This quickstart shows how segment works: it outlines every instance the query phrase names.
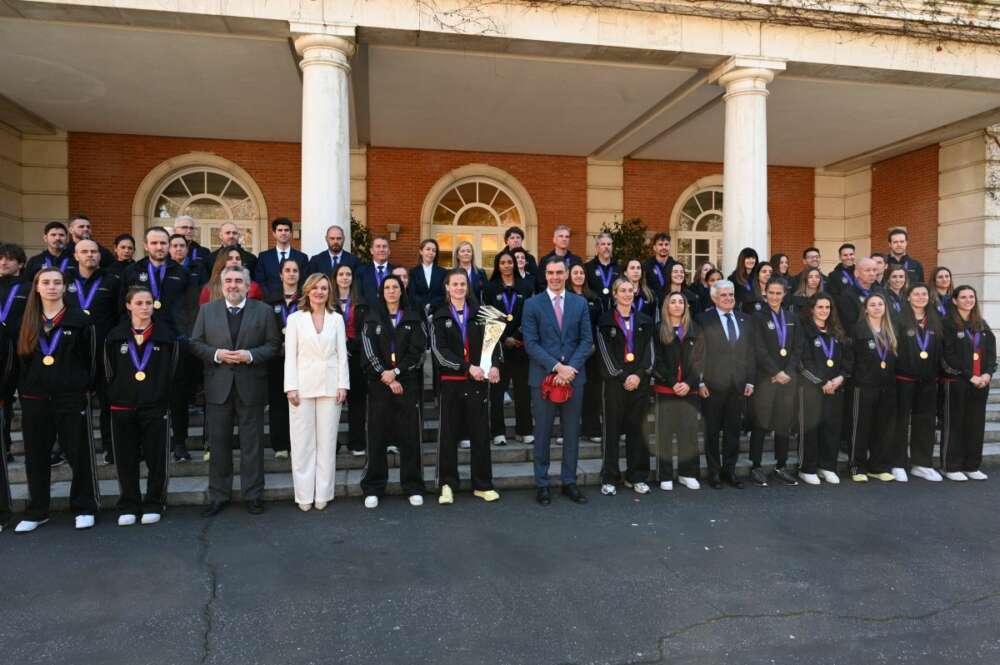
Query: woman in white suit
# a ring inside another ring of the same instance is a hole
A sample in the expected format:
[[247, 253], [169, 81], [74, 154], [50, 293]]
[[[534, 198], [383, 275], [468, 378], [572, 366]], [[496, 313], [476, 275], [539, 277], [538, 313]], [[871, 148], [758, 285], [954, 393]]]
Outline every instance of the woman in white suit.
[[291, 461], [295, 500], [301, 510], [308, 511], [313, 505], [321, 511], [334, 497], [337, 437], [341, 408], [350, 387], [344, 318], [334, 310], [331, 281], [324, 274], [314, 273], [305, 280], [298, 310], [288, 317], [285, 342], [284, 388], [289, 401], [291, 446]]

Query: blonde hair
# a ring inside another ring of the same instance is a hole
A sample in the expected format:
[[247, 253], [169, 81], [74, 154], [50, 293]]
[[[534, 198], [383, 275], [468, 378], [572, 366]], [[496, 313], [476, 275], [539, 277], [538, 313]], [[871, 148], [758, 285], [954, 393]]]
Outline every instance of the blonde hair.
[[324, 309], [328, 312], [335, 312], [334, 305], [333, 284], [328, 276], [322, 273], [312, 273], [305, 281], [302, 287], [302, 298], [300, 298], [298, 307], [299, 311], [312, 312], [312, 307], [309, 294], [316, 286], [321, 281], [326, 281], [328, 285], [328, 294]]
[[474, 269], [476, 265], [476, 254], [474, 245], [468, 241], [461, 241], [456, 246], [453, 255], [453, 268], [459, 268], [461, 267], [458, 256], [460, 251], [464, 246], [468, 246], [471, 251], [471, 257], [470, 264]]
[[[889, 304], [886, 298], [880, 293], [872, 293], [865, 299], [865, 322], [870, 332], [874, 338], [882, 337], [888, 342], [893, 354], [897, 354], [897, 340], [889, 313]], [[881, 329], [878, 334], [873, 330], [867, 314], [867, 306], [869, 301], [874, 298], [879, 298], [883, 304], [883, 314], [881, 320]]]
[[684, 310], [681, 319], [681, 325], [686, 334], [690, 331], [692, 320], [690, 312], [690, 307], [687, 299], [682, 292], [670, 292], [664, 299], [661, 309], [661, 320], [659, 332], [660, 339], [663, 344], [668, 345], [674, 341], [676, 334], [674, 327], [670, 322], [670, 317], [668, 313], [668, 308], [670, 301], [673, 297], [680, 297], [684, 304]]

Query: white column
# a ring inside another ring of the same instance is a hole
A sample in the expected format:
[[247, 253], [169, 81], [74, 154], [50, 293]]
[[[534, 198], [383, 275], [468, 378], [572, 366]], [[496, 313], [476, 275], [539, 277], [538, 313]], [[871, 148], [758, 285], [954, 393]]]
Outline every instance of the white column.
[[763, 59], [735, 57], [720, 65], [711, 75], [710, 80], [725, 88], [724, 203], [723, 274], [727, 274], [735, 268], [737, 256], [743, 247], [753, 247], [762, 258], [769, 256], [767, 202], [767, 140], [766, 109], [767, 85], [785, 66], [783, 62]]
[[324, 34], [306, 34], [295, 39], [296, 50], [304, 57], [300, 64], [303, 74], [301, 162], [301, 245], [304, 252], [311, 255], [326, 248], [325, 229], [333, 224], [338, 224], [344, 229], [346, 249], [350, 246], [350, 131], [349, 60], [356, 48], [352, 39]]

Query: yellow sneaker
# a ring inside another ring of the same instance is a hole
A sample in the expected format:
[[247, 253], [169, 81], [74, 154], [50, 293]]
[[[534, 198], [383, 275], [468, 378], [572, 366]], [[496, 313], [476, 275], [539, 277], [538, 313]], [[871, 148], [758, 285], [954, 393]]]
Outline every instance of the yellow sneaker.
[[863, 473], [856, 473], [851, 476], [852, 481], [862, 483], [868, 482], [868, 476]]
[[867, 475], [872, 478], [877, 479], [884, 482], [889, 482], [894, 480], [895, 478], [891, 473], [885, 472], [880, 473], [868, 473]]
[[494, 490], [488, 490], [484, 491], [474, 491], [473, 495], [482, 499], [487, 502], [491, 502], [499, 500], [500, 496], [498, 492]]
[[206, 450], [204, 453], [203, 457], [203, 461], [205, 462], [209, 462], [210, 460], [210, 451]]
[[449, 485], [443, 485], [440, 491], [440, 495], [438, 501], [439, 505], [448, 505], [453, 504], [454, 500], [453, 493]]

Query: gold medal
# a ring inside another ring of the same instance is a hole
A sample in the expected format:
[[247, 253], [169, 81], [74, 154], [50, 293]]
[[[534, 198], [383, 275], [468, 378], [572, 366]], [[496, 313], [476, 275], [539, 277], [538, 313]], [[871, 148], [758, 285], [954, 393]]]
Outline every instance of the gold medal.
[[833, 359], [828, 359], [826, 362], [827, 366], [831, 368], [834, 367], [835, 364]]
[[783, 357], [787, 356], [787, 351], [784, 347], [779, 350], [779, 354], [782, 358]]
[[146, 373], [143, 371], [137, 371], [134, 375], [136, 381], [143, 382], [146, 378]]
[[626, 354], [625, 358], [627, 362], [633, 362], [635, 358], [634, 354], [630, 352]]
[[88, 316], [91, 314], [90, 310], [88, 309], [83, 309], [83, 313]]
[[926, 359], [929, 357], [929, 353], [926, 351], [921, 351], [919, 355], [921, 359]]
[[880, 365], [881, 369], [885, 369], [887, 368], [887, 364], [886, 361], [881, 361]]
[[610, 292], [608, 288], [604, 288], [602, 292], [603, 292], [604, 295], [608, 295]]
[[285, 335], [287, 329], [283, 327], [281, 330], [282, 335]]
[[509, 322], [513, 321], [513, 317], [514, 318], [512, 314], [508, 314], [506, 318], [508, 322]]
[[396, 355], [394, 352], [390, 354], [390, 359], [393, 364], [397, 363], [396, 362]]
[[51, 355], [47, 355], [43, 357], [42, 361], [44, 365], [49, 366], [54, 365], [55, 361], [54, 357]]
[[973, 356], [973, 360], [979, 360], [980, 358], [980, 356], [978, 352], [974, 352]]
[[154, 309], [158, 309], [157, 310], [161, 309], [162, 305], [162, 304], [159, 300], [155, 300], [153, 304]]
[[135, 341], [137, 345], [141, 345], [145, 342], [144, 335], [142, 334], [135, 334], [134, 337]]

